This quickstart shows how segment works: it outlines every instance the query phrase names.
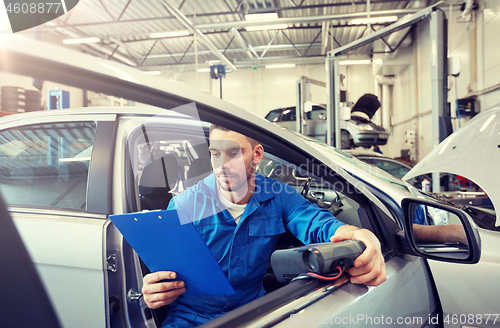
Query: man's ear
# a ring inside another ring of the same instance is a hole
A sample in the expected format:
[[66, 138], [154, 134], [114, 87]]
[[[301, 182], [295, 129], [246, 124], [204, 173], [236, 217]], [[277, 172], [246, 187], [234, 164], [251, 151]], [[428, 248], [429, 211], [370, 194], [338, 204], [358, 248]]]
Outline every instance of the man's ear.
[[253, 164], [256, 165], [262, 160], [264, 152], [263, 146], [260, 144], [259, 144], [255, 147], [254, 151], [254, 155]]

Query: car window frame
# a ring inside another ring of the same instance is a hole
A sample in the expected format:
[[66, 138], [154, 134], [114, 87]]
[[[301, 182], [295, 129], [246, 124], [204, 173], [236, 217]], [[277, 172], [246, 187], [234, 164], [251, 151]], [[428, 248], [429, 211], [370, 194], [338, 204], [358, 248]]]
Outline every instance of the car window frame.
[[[89, 111], [89, 113], [72, 113], [68, 116], [68, 111], [64, 109], [46, 111], [43, 117], [38, 116], [35, 112], [32, 116], [20, 115], [22, 116], [13, 115], [6, 121], [0, 125], [1, 130], [23, 126], [46, 124], [66, 123], [88, 121], [93, 121], [97, 123], [96, 132], [94, 139], [93, 153], [91, 157], [87, 187], [87, 202], [85, 210], [63, 209], [64, 211], [85, 212], [99, 214], [112, 214], [112, 173], [113, 155], [116, 135], [117, 121], [117, 114], [111, 113], [100, 113], [97, 111]], [[90, 194], [97, 196], [88, 198]], [[26, 206], [18, 208], [29, 208]], [[59, 208], [53, 208], [55, 211]]]
[[[81, 123], [88, 124], [95, 124], [94, 128], [93, 139], [91, 147], [95, 144], [97, 132], [97, 120], [87, 118], [80, 120], [74, 120], [70, 118], [63, 120], [57, 120], [55, 121], [43, 119], [35, 122], [29, 122], [21, 124], [10, 124], [2, 125], [0, 131], [2, 132], [10, 130], [20, 131], [25, 130], [32, 131], [36, 127], [41, 127], [58, 124], [68, 125]], [[81, 212], [87, 212], [88, 187], [90, 180], [90, 166], [92, 155], [88, 165], [87, 175], [85, 189], [85, 201], [84, 208], [79, 208], [45, 204], [38, 204], [34, 205], [18, 203], [8, 203], [9, 208], [24, 209], [31, 210], [35, 209], [54, 210], [64, 212], [68, 211]]]

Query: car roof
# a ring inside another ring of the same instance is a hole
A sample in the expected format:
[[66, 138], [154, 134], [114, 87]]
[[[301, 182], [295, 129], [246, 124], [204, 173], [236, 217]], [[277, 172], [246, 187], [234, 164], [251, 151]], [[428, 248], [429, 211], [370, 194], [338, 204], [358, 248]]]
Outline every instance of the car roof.
[[[283, 111], [288, 110], [295, 110], [296, 108], [296, 106], [294, 105], [292, 106], [286, 106], [274, 109], [268, 111], [268, 113], [275, 112]], [[313, 103], [312, 106], [312, 110], [315, 111], [320, 110], [324, 110], [326, 109], [326, 105], [324, 104], [319, 104]]]
[[364, 150], [366, 149], [360, 150], [356, 149], [350, 150], [352, 149], [345, 149], [347, 150], [342, 150], [356, 157], [380, 157], [382, 158], [393, 159], [389, 157], [379, 153], [375, 152], [371, 150]]
[[162, 115], [162, 117], [174, 117], [179, 118], [192, 119], [192, 117], [173, 111], [168, 111], [164, 109], [150, 106], [131, 106], [123, 107], [103, 106], [101, 107], [86, 107], [66, 109], [62, 109], [38, 111], [21, 113], [5, 116], [0, 118], [0, 124], [18, 121], [24, 121], [29, 118], [45, 117], [67, 115], [104, 115], [108, 114], [127, 115]]

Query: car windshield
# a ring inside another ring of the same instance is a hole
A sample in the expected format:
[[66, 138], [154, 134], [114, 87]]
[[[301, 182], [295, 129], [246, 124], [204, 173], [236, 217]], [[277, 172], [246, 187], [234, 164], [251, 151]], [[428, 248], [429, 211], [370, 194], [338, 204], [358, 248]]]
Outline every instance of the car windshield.
[[399, 163], [381, 158], [371, 158], [372, 162], [377, 166], [383, 170], [400, 179], [409, 172], [410, 168], [407, 167]]
[[281, 113], [281, 110], [272, 110], [274, 111], [270, 111], [266, 116], [266, 119], [272, 122], [274, 122], [278, 120]]

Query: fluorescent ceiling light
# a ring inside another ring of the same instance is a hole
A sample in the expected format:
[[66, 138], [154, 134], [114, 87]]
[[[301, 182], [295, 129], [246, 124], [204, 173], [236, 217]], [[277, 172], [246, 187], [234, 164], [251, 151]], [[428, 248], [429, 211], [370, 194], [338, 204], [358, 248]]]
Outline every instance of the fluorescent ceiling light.
[[253, 21], [270, 20], [279, 18], [277, 13], [261, 13], [259, 14], [247, 14], [245, 15], [245, 19], [248, 21]]
[[154, 75], [160, 75], [161, 73], [161, 71], [142, 71], [143, 74]]
[[284, 68], [292, 68], [296, 66], [296, 64], [271, 64], [269, 65], [265, 65], [266, 70], [267, 69]]
[[360, 18], [351, 20], [351, 24], [365, 24], [372, 23], [370, 24], [383, 23], [394, 22], [398, 20], [398, 16], [382, 16], [380, 17]]
[[171, 37], [186, 36], [190, 34], [190, 32], [186, 30], [182, 30], [178, 31], [174, 31], [164, 32], [153, 33], [149, 36], [152, 38], [166, 38]]
[[345, 60], [339, 61], [339, 65], [366, 65], [371, 64], [371, 60], [367, 59], [365, 60]]
[[199, 71], [198, 72], [202, 73], [206, 72], [210, 72], [211, 69], [209, 68], [201, 68], [197, 70]]
[[82, 38], [68, 39], [64, 39], [63, 42], [65, 44], [74, 44], [89, 43], [93, 43], [100, 42], [100, 39], [96, 37], [91, 37], [87, 38]]
[[268, 25], [250, 26], [246, 27], [246, 31], [252, 31], [269, 30], [280, 29], [284, 29], [288, 28], [288, 25], [286, 24], [276, 24], [272, 25]]
[[209, 66], [212, 66], [221, 62], [221, 60], [209, 60], [208, 63]]

